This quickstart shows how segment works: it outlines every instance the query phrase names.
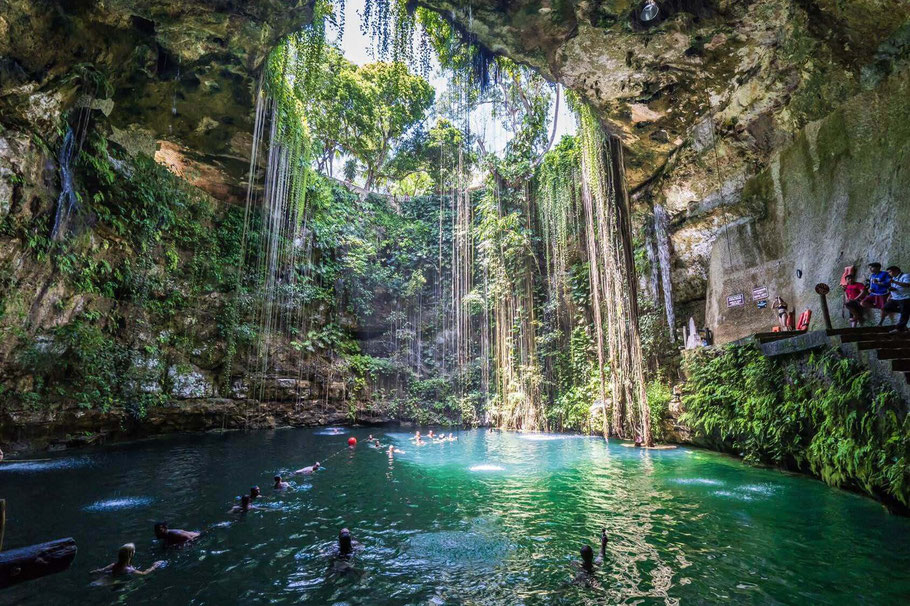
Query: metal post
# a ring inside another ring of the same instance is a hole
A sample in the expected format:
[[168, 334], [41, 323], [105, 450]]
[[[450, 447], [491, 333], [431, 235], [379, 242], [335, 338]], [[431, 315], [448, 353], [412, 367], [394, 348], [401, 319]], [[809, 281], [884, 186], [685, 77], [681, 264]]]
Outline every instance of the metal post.
[[833, 329], [826, 297], [830, 290], [829, 286], [824, 283], [820, 283], [815, 286], [815, 291], [819, 294], [821, 309], [826, 328], [826, 329], [831, 330]]

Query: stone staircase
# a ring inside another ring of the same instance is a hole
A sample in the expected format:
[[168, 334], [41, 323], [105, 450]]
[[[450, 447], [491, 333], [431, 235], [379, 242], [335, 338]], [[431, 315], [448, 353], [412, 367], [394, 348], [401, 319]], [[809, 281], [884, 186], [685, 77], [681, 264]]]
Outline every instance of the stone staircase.
[[772, 333], [756, 333], [752, 338], [768, 357], [797, 354], [826, 346], [838, 347], [844, 354], [861, 362], [869, 367], [876, 380], [890, 385], [910, 404], [910, 332], [892, 334], [893, 326], [875, 327], [847, 328], [801, 332], [795, 331]]
[[839, 341], [843, 350], [854, 350], [858, 356], [865, 359], [870, 365], [875, 364], [880, 371], [890, 371], [892, 382], [901, 392], [910, 393], [910, 332], [891, 334], [892, 326], [878, 327], [846, 328], [825, 331], [832, 340]]

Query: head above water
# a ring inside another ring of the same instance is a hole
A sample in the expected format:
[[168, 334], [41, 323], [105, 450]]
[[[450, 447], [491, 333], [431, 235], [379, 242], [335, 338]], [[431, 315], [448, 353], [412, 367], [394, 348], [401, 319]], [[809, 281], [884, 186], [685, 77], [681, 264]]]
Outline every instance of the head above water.
[[258, 485], [255, 485], [250, 488], [250, 498], [253, 499], [257, 498], [257, 497], [261, 496], [261, 491]]
[[129, 566], [135, 554], [136, 549], [134, 543], [126, 543], [118, 551], [118, 560], [117, 565], [121, 567]]
[[277, 484], [281, 483], [282, 479], [283, 478], [279, 475], [275, 475], [273, 479], [276, 484]]
[[317, 461], [313, 466], [313, 469], [316, 470], [320, 468], [321, 467], [320, 462]]
[[353, 552], [352, 537], [349, 529], [343, 528], [339, 533], [338, 541], [339, 547], [339, 552], [344, 556]]
[[593, 568], [593, 562], [594, 554], [593, 550], [590, 545], [585, 545], [580, 549], [580, 554], [582, 559], [582, 563], [584, 568], [589, 570]]
[[248, 495], [243, 495], [241, 498], [241, 503], [240, 505], [241, 509], [246, 510], [250, 508], [251, 501], [251, 497]]
[[154, 528], [155, 536], [159, 538], [163, 538], [167, 535], [168, 529], [168, 525], [166, 521], [162, 521], [155, 524]]

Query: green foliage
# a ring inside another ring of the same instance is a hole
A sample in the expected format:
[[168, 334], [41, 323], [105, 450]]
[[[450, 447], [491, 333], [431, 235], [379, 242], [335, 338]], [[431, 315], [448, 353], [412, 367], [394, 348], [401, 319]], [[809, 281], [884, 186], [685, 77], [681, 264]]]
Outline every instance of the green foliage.
[[61, 398], [72, 401], [81, 408], [92, 408], [107, 411], [116, 406], [122, 406], [139, 418], [144, 417], [147, 406], [160, 403], [160, 396], [142, 391], [143, 386], [158, 379], [154, 370], [139, 364], [135, 353], [118, 341], [106, 334], [99, 322], [100, 314], [90, 313], [57, 328], [49, 338], [34, 343], [22, 353], [20, 363], [29, 368], [36, 378], [32, 392], [20, 394], [26, 405]]
[[793, 468], [813, 473], [832, 486], [847, 486], [910, 506], [910, 422], [900, 399], [891, 391], [874, 385], [868, 370], [833, 350], [811, 355], [807, 360], [780, 361], [767, 358], [756, 348], [747, 346], [730, 346], [720, 351], [706, 350], [686, 360], [686, 368], [690, 378], [686, 384], [683, 421], [714, 446], [727, 448], [742, 455], [746, 460]]
[[667, 437], [666, 432], [669, 419], [669, 405], [672, 398], [672, 392], [670, 387], [660, 376], [648, 382], [646, 388], [648, 404], [650, 408], [651, 428], [654, 439], [658, 441], [664, 441]]
[[338, 50], [330, 47], [325, 61], [320, 65], [316, 75], [318, 86], [311, 93], [311, 101], [298, 114], [312, 125], [314, 135], [322, 143], [323, 165], [339, 150], [349, 154], [365, 167], [365, 188], [370, 189], [389, 174], [386, 166], [393, 153], [396, 142], [416, 124], [423, 120], [434, 99], [434, 90], [426, 80], [410, 73], [403, 63], [374, 63], [358, 66], [344, 59]]

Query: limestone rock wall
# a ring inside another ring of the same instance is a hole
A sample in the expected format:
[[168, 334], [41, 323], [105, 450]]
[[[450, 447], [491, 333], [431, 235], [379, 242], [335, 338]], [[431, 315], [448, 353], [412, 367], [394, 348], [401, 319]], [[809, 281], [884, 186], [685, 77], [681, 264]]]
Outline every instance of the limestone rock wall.
[[74, 3], [57, 0], [8, 0], [0, 4], [0, 126], [33, 134], [56, 148], [63, 113], [83, 106], [104, 114], [111, 123], [112, 138], [134, 150], [154, 155], [160, 147], [163, 162], [176, 166], [188, 180], [222, 198], [242, 196], [238, 189], [249, 155], [253, 100], [257, 74], [266, 56], [280, 39], [312, 20], [312, 0], [88, 0]]
[[666, 208], [669, 221], [671, 260], [670, 285], [680, 325], [691, 315], [703, 324], [712, 255], [719, 238], [754, 216], [742, 197], [747, 180], [766, 169], [775, 153], [785, 147], [809, 124], [822, 119], [860, 92], [877, 88], [910, 54], [910, 3], [900, 0], [658, 0], [662, 16], [652, 24], [643, 24], [637, 16], [645, 2], [626, 0], [564, 2], [472, 2], [469, 6], [446, 0], [424, 0], [429, 7], [441, 8], [489, 49], [524, 62], [571, 89], [595, 108], [607, 128], [623, 139], [630, 186], [642, 217], [656, 204]]
[[[824, 282], [833, 287], [828, 301], [835, 327], [847, 325], [847, 316], [842, 310], [842, 292], [837, 283], [845, 266], [856, 265], [861, 278], [868, 277], [867, 263], [874, 261], [910, 269], [910, 75], [910, 70], [903, 70], [872, 91], [858, 95], [823, 119], [808, 124], [789, 145], [772, 155], [769, 167], [744, 184], [744, 205], [753, 211], [718, 234], [711, 252], [707, 305], [707, 324], [713, 328], [718, 342], [733, 340], [758, 331], [768, 331], [776, 320], [770, 307], [761, 311], [751, 299], [752, 288], [766, 286], [771, 298], [781, 295], [798, 315], [806, 308], [813, 310], [813, 327], [823, 327], [819, 299], [814, 285]], [[738, 293], [746, 294], [746, 306], [727, 308], [726, 296]]]

